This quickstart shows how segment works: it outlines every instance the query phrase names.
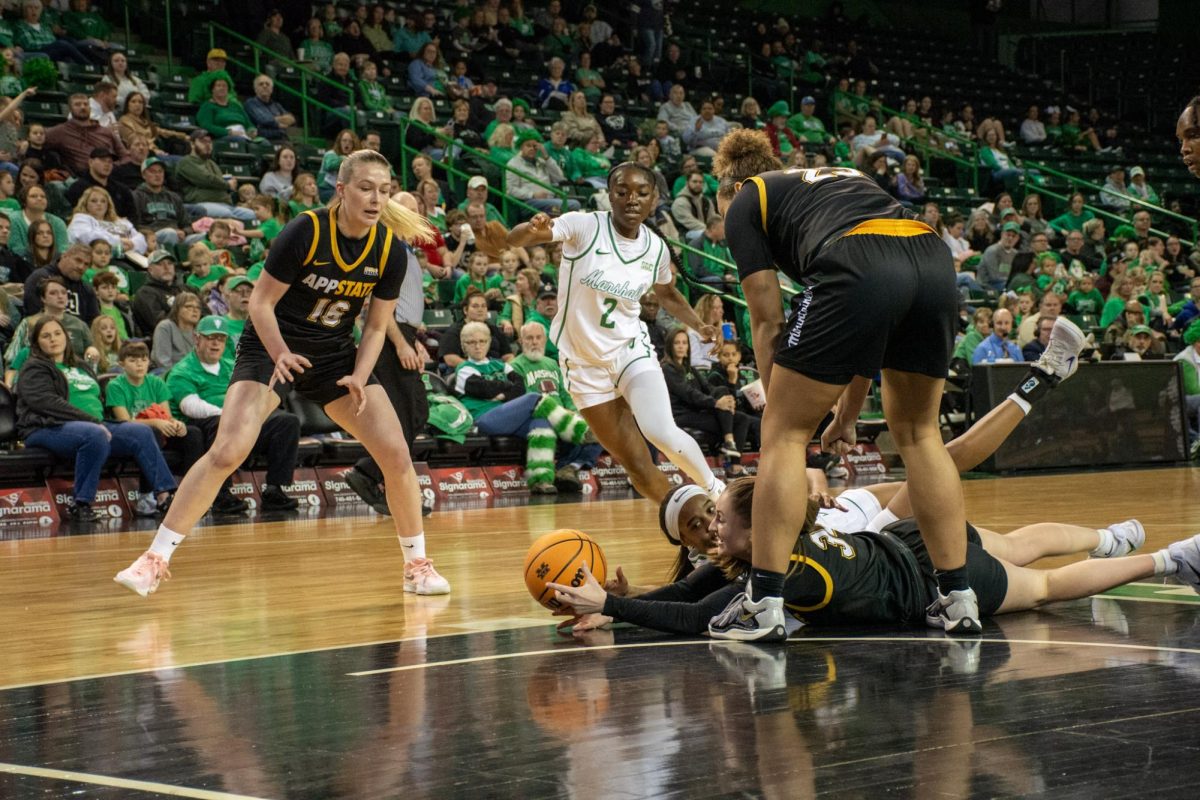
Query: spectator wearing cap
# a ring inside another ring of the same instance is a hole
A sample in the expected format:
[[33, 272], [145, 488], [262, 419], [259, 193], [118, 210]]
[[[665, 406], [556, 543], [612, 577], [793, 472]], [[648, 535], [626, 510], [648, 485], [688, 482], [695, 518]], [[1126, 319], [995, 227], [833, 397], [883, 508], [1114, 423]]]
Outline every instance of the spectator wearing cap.
[[110, 178], [113, 173], [115, 154], [110, 148], [98, 147], [90, 151], [87, 164], [87, 171], [71, 184], [65, 194], [66, 201], [73, 207], [77, 205], [85, 190], [94, 186], [106, 190], [112, 199], [116, 212], [120, 216], [131, 220], [136, 217], [137, 210], [132, 192], [125, 186]]
[[261, 137], [277, 142], [288, 140], [287, 129], [296, 123], [296, 118], [273, 98], [274, 83], [270, 75], [260, 74], [255, 79], [253, 85], [255, 95], [244, 103], [244, 110]]
[[468, 180], [466, 194], [466, 198], [458, 205], [458, 209], [466, 212], [470, 203], [481, 203], [485, 209], [487, 221], [503, 223], [504, 217], [497, 208], [488, 201], [489, 193], [489, 183], [487, 178], [481, 175], [476, 175]]
[[184, 241], [192, 233], [190, 219], [181, 196], [165, 187], [166, 166], [158, 157], [150, 156], [141, 165], [143, 181], [133, 193], [134, 213], [130, 218], [138, 228], [151, 228], [155, 233], [155, 238], [160, 245], [174, 245]]
[[176, 266], [175, 257], [167, 250], [157, 250], [149, 257], [147, 269], [148, 280], [136, 291], [132, 300], [133, 319], [138, 332], [143, 338], [151, 335], [160, 321], [166, 317], [181, 290], [181, 286], [176, 281]]
[[[837, 139], [828, 132], [822, 120], [815, 116], [816, 100], [811, 96], [806, 96], [801, 99], [800, 112], [787, 118], [787, 126], [807, 143], [819, 145], [829, 145]], [[786, 101], [784, 107], [785, 112], [787, 108]]]
[[1165, 346], [1162, 341], [1156, 338], [1152, 329], [1148, 325], [1140, 324], [1129, 328], [1122, 342], [1125, 360], [1161, 360], [1165, 358]]
[[546, 285], [538, 294], [534, 309], [528, 312], [525, 319], [525, 324], [536, 323], [544, 329], [546, 339], [545, 356], [557, 362], [558, 358], [558, 351], [550, 336], [550, 325], [557, 312], [558, 304], [557, 292], [552, 286]]
[[1147, 182], [1144, 169], [1140, 166], [1133, 166], [1129, 172], [1129, 184], [1126, 188], [1127, 193], [1147, 203], [1154, 205], [1161, 205], [1159, 195]]
[[1011, 312], [1002, 308], [995, 311], [992, 318], [992, 332], [976, 348], [971, 357], [971, 364], [986, 364], [1004, 360], [1019, 362], [1023, 360], [1022, 353], [1015, 343], [1008, 338], [1013, 326], [1013, 316]]
[[1128, 190], [1126, 184], [1124, 167], [1118, 164], [1111, 167], [1106, 180], [1100, 192], [1099, 200], [1100, 204], [1115, 211], [1127, 213], [1131, 206]]
[[[171, 397], [171, 411], [174, 416], [201, 428], [207, 450], [215, 440], [233, 369], [233, 360], [222, 357], [227, 348], [228, 328], [223, 318], [210, 316], [200, 320], [194, 331], [194, 349], [171, 370], [166, 380]], [[292, 483], [300, 435], [299, 419], [295, 415], [276, 409], [264, 421], [252, 451], [265, 457], [267, 464], [266, 480], [260, 493], [263, 510], [292, 510], [298, 505], [279, 488]], [[216, 513], [244, 513], [247, 509], [245, 503], [231, 494], [231, 479], [226, 479], [214, 500], [213, 509]]]
[[767, 122], [764, 131], [771, 143], [775, 156], [785, 160], [792, 152], [804, 148], [798, 136], [788, 125], [789, 108], [787, 102], [780, 100], [768, 108], [766, 116]]
[[116, 115], [118, 93], [117, 86], [104, 77], [93, 86], [92, 96], [89, 101], [90, 117], [102, 127], [113, 128], [119, 123]]
[[56, 263], [33, 271], [25, 283], [24, 296], [25, 315], [30, 316], [42, 311], [42, 302], [38, 288], [44, 279], [52, 277], [60, 280], [67, 291], [67, 313], [76, 316], [87, 325], [100, 313], [99, 301], [91, 284], [83, 281], [82, 276], [91, 263], [91, 251], [87, 245], [73, 245], [60, 255]]
[[257, 137], [257, 130], [241, 103], [232, 93], [232, 81], [217, 76], [210, 83], [210, 96], [200, 106], [196, 115], [197, 124], [216, 138], [223, 139], [233, 138], [240, 139]]
[[983, 252], [976, 274], [977, 281], [984, 286], [1001, 292], [1006, 285], [1011, 272], [1012, 264], [1017, 254], [1020, 240], [1020, 225], [1015, 222], [1007, 222], [1002, 225], [1000, 240], [986, 248]]
[[74, 175], [81, 176], [88, 173], [90, 154], [99, 147], [114, 153], [116, 160], [123, 161], [128, 158], [128, 151], [118, 134], [116, 128], [105, 128], [91, 118], [90, 99], [85, 93], [75, 93], [68, 98], [69, 116], [67, 120], [46, 130], [44, 149], [59, 156], [64, 164]]
[[197, 105], [207, 100], [211, 95], [210, 85], [216, 78], [223, 78], [231, 87], [233, 83], [231, 75], [226, 71], [227, 55], [222, 48], [213, 48], [208, 51], [206, 58], [206, 71], [197, 75], [189, 81], [188, 102]]
[[237, 180], [231, 176], [223, 176], [220, 168], [212, 158], [213, 146], [212, 134], [201, 127], [191, 133], [192, 153], [180, 160], [176, 170], [176, 178], [181, 187], [184, 201], [191, 207], [187, 210], [195, 216], [209, 216], [217, 218], [233, 218], [251, 224], [256, 218], [252, 209], [231, 205], [229, 193], [237, 188]]
[[[509, 194], [541, 211], [554, 212], [562, 210], [562, 201], [544, 186], [557, 186], [566, 181], [564, 173], [555, 161], [547, 154], [540, 135], [535, 131], [523, 130], [518, 133], [518, 153], [507, 163], [506, 188]], [[567, 201], [567, 210], [572, 211], [580, 210], [581, 206], [577, 200], [572, 198]]]

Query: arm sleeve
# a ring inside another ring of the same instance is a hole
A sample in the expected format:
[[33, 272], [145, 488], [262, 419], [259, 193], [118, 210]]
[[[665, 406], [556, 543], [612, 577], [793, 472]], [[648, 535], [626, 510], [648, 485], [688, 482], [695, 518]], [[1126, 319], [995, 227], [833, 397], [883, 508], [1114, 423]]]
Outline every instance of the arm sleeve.
[[394, 300], [398, 298], [404, 280], [408, 270], [408, 245], [398, 240], [393, 243], [389, 252], [387, 261], [382, 265], [380, 278], [373, 289], [372, 296], [382, 300]]
[[736, 584], [731, 584], [709, 594], [697, 602], [676, 602], [638, 598], [625, 598], [608, 595], [602, 613], [617, 620], [666, 632], [697, 635], [706, 631], [709, 621], [724, 609], [740, 589]]
[[774, 258], [767, 235], [764, 229], [763, 212], [760, 205], [759, 193], [756, 186], [751, 185], [738, 192], [727, 211], [725, 219], [726, 237], [733, 259], [738, 267], [739, 276], [741, 280], [756, 272], [774, 268]]
[[[272, 244], [263, 269], [274, 278], [289, 285], [295, 282], [304, 268], [304, 263], [316, 232], [312, 217], [306, 213], [302, 213], [286, 225]], [[402, 276], [404, 267], [403, 263], [394, 268], [389, 257], [388, 269], [396, 269]]]
[[212, 404], [200, 398], [198, 394], [193, 393], [182, 398], [179, 403], [180, 411], [185, 415], [193, 419], [202, 419], [221, 415], [222, 411], [221, 407]]
[[698, 602], [711, 593], [719, 590], [730, 583], [725, 577], [719, 568], [710, 563], [706, 563], [695, 569], [681, 580], [658, 588], [639, 596], [640, 599], [649, 600], [679, 602]]

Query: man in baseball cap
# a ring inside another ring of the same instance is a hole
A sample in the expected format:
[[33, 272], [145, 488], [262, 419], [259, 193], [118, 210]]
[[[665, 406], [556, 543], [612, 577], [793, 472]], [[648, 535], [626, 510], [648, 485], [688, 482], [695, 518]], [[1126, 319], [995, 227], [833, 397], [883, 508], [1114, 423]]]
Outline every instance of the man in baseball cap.
[[218, 78], [224, 78], [231, 88], [235, 85], [232, 78], [226, 69], [228, 57], [226, 51], [221, 48], [213, 48], [208, 51], [206, 59], [206, 71], [194, 77], [189, 83], [188, 98], [189, 102], [197, 105], [209, 99], [211, 83]]
[[111, 177], [113, 173], [116, 155], [109, 146], [96, 146], [89, 151], [87, 172], [79, 177], [66, 191], [65, 198], [72, 208], [76, 206], [85, 190], [94, 186], [105, 189], [111, 197], [118, 216], [133, 220], [136, 211], [131, 190]]
[[149, 227], [155, 231], [157, 242], [162, 245], [174, 245], [184, 241], [185, 237], [191, 234], [190, 218], [180, 196], [166, 187], [166, 163], [152, 154], [141, 163], [142, 182], [133, 192], [135, 215], [129, 218], [137, 225]]
[[489, 187], [488, 179], [481, 175], [474, 175], [467, 183], [466, 197], [458, 206], [459, 210], [466, 212], [470, 203], [477, 202], [484, 204], [486, 211], [486, 220], [490, 222], [494, 221], [504, 224], [504, 218], [497, 208], [488, 201]]

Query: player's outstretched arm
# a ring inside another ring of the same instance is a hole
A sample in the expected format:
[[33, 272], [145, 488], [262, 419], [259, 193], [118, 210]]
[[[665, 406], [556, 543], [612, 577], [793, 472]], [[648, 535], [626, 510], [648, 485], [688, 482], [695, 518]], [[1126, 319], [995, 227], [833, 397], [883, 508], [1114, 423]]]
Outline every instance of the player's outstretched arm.
[[537, 213], [527, 222], [518, 224], [508, 233], [507, 240], [508, 245], [512, 247], [523, 247], [548, 243], [553, 240], [552, 220], [546, 213]]

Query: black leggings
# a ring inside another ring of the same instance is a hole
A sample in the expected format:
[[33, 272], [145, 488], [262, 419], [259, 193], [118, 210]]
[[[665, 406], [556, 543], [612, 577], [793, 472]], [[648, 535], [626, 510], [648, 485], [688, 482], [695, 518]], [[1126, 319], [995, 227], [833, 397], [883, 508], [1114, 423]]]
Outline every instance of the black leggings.
[[723, 438], [732, 434], [736, 445], [740, 448], [746, 447], [748, 443], [747, 437], [755, 419], [741, 412], [730, 412], [714, 408], [707, 411], [685, 411], [675, 415], [675, 421], [681, 427], [696, 429], [709, 434], [719, 435]]

